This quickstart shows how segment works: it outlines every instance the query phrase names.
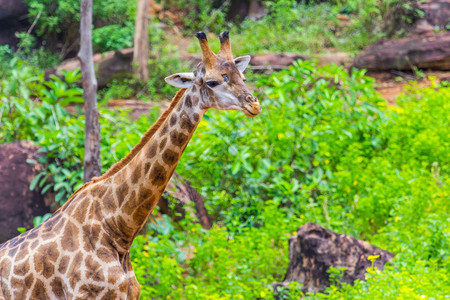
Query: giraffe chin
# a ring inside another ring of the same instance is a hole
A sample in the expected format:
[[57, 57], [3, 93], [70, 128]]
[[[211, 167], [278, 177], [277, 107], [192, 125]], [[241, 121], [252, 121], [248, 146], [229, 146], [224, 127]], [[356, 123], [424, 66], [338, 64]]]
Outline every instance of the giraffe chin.
[[261, 108], [259, 104], [260, 103], [255, 103], [248, 107], [244, 106], [243, 105], [242, 110], [246, 116], [252, 118], [260, 114], [261, 112]]

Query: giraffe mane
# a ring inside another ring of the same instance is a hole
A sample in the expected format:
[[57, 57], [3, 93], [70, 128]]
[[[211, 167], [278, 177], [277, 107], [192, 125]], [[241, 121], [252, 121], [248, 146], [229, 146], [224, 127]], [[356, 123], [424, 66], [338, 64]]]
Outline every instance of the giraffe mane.
[[151, 138], [164, 122], [175, 107], [181, 99], [187, 89], [183, 88], [178, 91], [175, 95], [171, 102], [169, 107], [164, 111], [158, 119], [142, 137], [139, 143], [134, 147], [132, 149], [129, 154], [116, 163], [107, 171], [102, 175], [98, 177], [95, 177], [90, 181], [84, 184], [72, 194], [69, 198], [58, 210], [59, 210], [68, 203], [78, 194], [92, 184], [100, 181], [110, 177], [115, 174], [131, 161], [144, 146]]

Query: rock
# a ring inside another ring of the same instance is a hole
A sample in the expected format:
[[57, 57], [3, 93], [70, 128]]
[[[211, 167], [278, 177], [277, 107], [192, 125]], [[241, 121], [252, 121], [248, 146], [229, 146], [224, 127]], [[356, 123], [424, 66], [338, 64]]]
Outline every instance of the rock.
[[337, 52], [333, 53], [328, 53], [309, 55], [311, 56], [298, 53], [281, 53], [279, 54], [275, 53], [259, 54], [251, 55], [250, 68], [256, 70], [262, 71], [267, 70], [273, 71], [280, 70], [286, 68], [298, 59], [302, 60], [306, 60], [313, 59], [318, 60], [318, 63], [320, 66], [328, 64], [335, 64], [344, 66], [348, 64], [351, 60], [349, 54], [341, 52]]
[[[209, 230], [212, 226], [212, 221], [204, 205], [202, 196], [191, 186], [190, 182], [176, 173], [174, 173], [158, 204], [161, 213], [169, 215], [176, 221], [183, 219], [187, 213], [195, 215], [202, 227]], [[174, 200], [176, 201], [174, 210], [172, 210], [170, 203]], [[195, 210], [193, 211], [189, 204], [194, 203]]]
[[251, 19], [252, 20], [257, 20], [263, 18], [266, 14], [267, 16], [267, 7], [263, 2], [256, 0], [251, 0], [248, 11], [247, 17]]
[[[103, 88], [113, 78], [123, 75], [132, 74], [132, 68], [133, 48], [127, 48], [121, 50], [111, 51], [101, 54], [95, 54], [93, 59], [95, 66], [97, 79], [99, 88]], [[61, 70], [72, 70], [77, 68], [80, 69], [80, 63], [78, 58], [72, 58], [64, 61], [58, 66], [46, 70], [45, 75], [47, 79], [52, 75], [62, 77]]]
[[361, 69], [367, 69], [371, 71], [402, 70], [412, 70], [414, 66], [421, 69], [444, 70], [450, 70], [450, 31], [441, 33], [423, 36], [414, 36], [395, 40], [378, 42], [370, 46], [361, 54], [354, 59], [352, 66]]
[[299, 228], [297, 234], [289, 239], [289, 266], [283, 282], [273, 284], [275, 291], [279, 291], [281, 287], [287, 287], [289, 282], [297, 281], [303, 285], [303, 292], [322, 292], [330, 285], [329, 276], [327, 271], [330, 267], [339, 268], [343, 267], [347, 268], [343, 273], [342, 282], [352, 284], [356, 279], [365, 280], [365, 275], [367, 268], [371, 267], [371, 263], [367, 258], [372, 255], [380, 255], [373, 265], [379, 270], [383, 269], [385, 263], [391, 260], [395, 256], [389, 252], [376, 247], [364, 241], [341, 234], [338, 234], [313, 223], [308, 223]]
[[335, 64], [341, 66], [346, 66], [350, 64], [352, 59], [350, 54], [342, 52], [332, 52], [328, 53], [318, 54], [311, 55], [311, 58], [319, 60], [318, 61], [319, 66], [321, 66], [329, 64]]
[[422, 35], [430, 33], [432, 33], [434, 30], [433, 26], [428, 23], [425, 19], [421, 19], [415, 23], [414, 27], [411, 33], [414, 35]]
[[30, 142], [14, 142], [0, 145], [0, 243], [1, 243], [19, 234], [16, 228], [21, 227], [28, 229], [33, 228], [33, 218], [36, 216], [41, 216], [49, 212], [49, 208], [45, 204], [44, 196], [40, 192], [38, 188], [30, 192], [29, 186], [35, 175], [39, 173], [41, 166], [40, 164], [30, 164], [25, 160], [30, 159], [36, 160], [40, 156], [36, 153], [38, 148]]
[[15, 18], [26, 15], [28, 12], [28, 8], [26, 4], [22, 1], [20, 0], [0, 0], [0, 21], [6, 19], [10, 19]]
[[445, 29], [450, 23], [450, 1], [446, 0], [428, 0], [424, 2], [422, 1], [418, 1], [417, 5], [419, 9], [425, 13], [423, 19], [427, 21], [427, 23], [440, 29]]
[[10, 45], [14, 52], [17, 48], [17, 44], [19, 41], [15, 34], [18, 32], [27, 31], [29, 26], [30, 26], [26, 17], [26, 15], [28, 12], [28, 7], [23, 1], [19, 0], [0, 0], [0, 45]]
[[289, 53], [285, 53], [277, 54], [278, 53], [257, 54], [251, 55], [251, 59], [250, 64], [252, 69], [269, 70], [280, 70], [285, 68], [290, 65], [295, 61], [299, 59], [304, 60], [308, 59], [308, 56], [296, 53]]

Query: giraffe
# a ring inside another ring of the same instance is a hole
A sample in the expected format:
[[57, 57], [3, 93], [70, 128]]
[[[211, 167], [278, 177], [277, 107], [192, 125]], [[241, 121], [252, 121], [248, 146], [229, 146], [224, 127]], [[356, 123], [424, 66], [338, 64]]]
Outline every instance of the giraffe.
[[70, 197], [67, 202], [44, 223], [0, 245], [0, 299], [139, 299], [140, 287], [131, 266], [129, 249], [135, 237], [144, 225], [164, 190], [182, 154], [205, 112], [210, 108], [222, 110], [239, 110], [249, 117], [254, 117], [261, 112], [260, 104], [245, 85], [243, 72], [250, 61], [250, 56], [243, 56], [233, 59], [228, 30], [219, 35], [221, 46], [217, 55], [210, 49], [206, 35], [202, 32], [196, 33], [202, 52], [202, 61], [192, 73], [179, 73], [166, 77], [166, 82], [180, 88], [167, 109], [143, 136], [130, 153], [101, 176], [85, 184]]

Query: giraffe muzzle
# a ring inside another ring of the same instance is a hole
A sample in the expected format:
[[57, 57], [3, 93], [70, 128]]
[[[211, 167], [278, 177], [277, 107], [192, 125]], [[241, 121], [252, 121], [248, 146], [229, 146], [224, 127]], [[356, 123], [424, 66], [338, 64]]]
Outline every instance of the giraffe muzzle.
[[261, 109], [260, 104], [257, 98], [252, 95], [247, 95], [245, 98], [244, 102], [243, 100], [242, 110], [246, 116], [250, 117], [254, 117], [261, 113]]

